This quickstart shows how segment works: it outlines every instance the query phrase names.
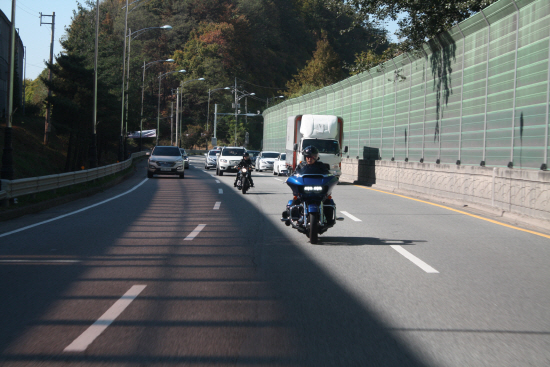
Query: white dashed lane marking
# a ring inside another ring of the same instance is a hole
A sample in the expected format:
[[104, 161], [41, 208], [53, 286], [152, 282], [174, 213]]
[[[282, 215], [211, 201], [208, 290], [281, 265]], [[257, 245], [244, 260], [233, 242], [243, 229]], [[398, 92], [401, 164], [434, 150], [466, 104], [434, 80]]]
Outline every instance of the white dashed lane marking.
[[398, 245], [392, 245], [390, 246], [406, 258], [412, 262], [423, 270], [428, 273], [439, 273], [438, 271], [415, 256], [400, 246]]
[[345, 215], [354, 221], [359, 222], [360, 222], [363, 221], [358, 218], [352, 215], [345, 211], [341, 211], [341, 213]]
[[221, 203], [222, 202], [216, 202], [214, 207], [213, 210], [219, 210]]
[[147, 285], [134, 285], [117, 301], [93, 324], [68, 346], [64, 350], [64, 352], [84, 352], [90, 344], [117, 318], [144, 289]]
[[220, 188], [219, 190], [219, 194], [223, 194], [223, 189]]
[[184, 240], [192, 240], [205, 228], [206, 224], [201, 224], [197, 226]]

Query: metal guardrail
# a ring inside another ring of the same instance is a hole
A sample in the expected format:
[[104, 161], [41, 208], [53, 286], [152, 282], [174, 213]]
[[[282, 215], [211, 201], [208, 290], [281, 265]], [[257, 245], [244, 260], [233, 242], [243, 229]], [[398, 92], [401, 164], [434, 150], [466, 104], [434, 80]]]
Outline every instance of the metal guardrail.
[[145, 156], [147, 152], [143, 151], [137, 153], [133, 153], [130, 158], [122, 162], [96, 168], [86, 170], [43, 176], [13, 180], [1, 180], [0, 203], [4, 204], [10, 199], [20, 196], [39, 193], [90, 181], [117, 173], [126, 169], [132, 165], [134, 159]]

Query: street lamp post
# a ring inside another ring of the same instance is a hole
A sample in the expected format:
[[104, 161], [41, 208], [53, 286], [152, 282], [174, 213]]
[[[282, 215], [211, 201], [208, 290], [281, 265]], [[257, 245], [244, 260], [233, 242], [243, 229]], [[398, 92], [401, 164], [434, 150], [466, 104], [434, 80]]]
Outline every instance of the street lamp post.
[[[253, 96], [256, 94], [254, 93], [248, 93], [245, 91], [241, 91], [237, 89], [237, 81], [235, 77], [235, 84], [233, 92], [234, 92], [235, 100], [235, 129], [234, 146], [237, 146], [237, 129], [238, 109], [238, 103], [241, 98], [249, 96]], [[243, 93], [239, 97], [238, 93]]]
[[[164, 60], [157, 60], [146, 64], [145, 61], [143, 66], [142, 89], [141, 111], [140, 118], [140, 137], [139, 148], [141, 152], [142, 146], [142, 141], [143, 119], [143, 114], [144, 92], [144, 86], [145, 72], [148, 67], [153, 64], [161, 62], [174, 62], [174, 60], [172, 59], [168, 59]], [[186, 72], [181, 70], [180, 70], [179, 72]]]
[[[130, 28], [128, 31], [128, 53], [127, 80], [126, 89], [129, 93], [130, 68], [131, 48], [131, 41], [147, 31], [153, 29], [157, 29], [170, 30], [173, 28], [169, 25], [165, 25], [158, 27], [149, 27], [145, 28], [132, 32]], [[126, 119], [125, 130], [127, 133], [128, 129], [127, 125], [128, 123], [129, 97], [130, 95], [126, 95]], [[142, 147], [141, 132], [140, 133], [140, 139], [139, 146], [140, 152]], [[126, 138], [124, 144], [124, 154], [126, 157]], [[143, 101], [143, 85], [144, 81], [143, 79], [142, 88], [142, 103]], [[173, 59], [169, 59], [164, 61], [166, 61], [173, 62]], [[141, 115], [143, 112], [141, 110]], [[144, 74], [143, 77], [144, 80]]]
[[225, 88], [219, 88], [211, 90], [209, 88], [208, 97], [208, 103], [207, 118], [207, 122], [206, 131], [208, 131], [209, 123], [209, 112], [210, 96], [211, 92], [213, 92], [219, 90], [229, 90], [232, 88], [228, 87], [223, 87]]
[[[125, 9], [125, 15], [124, 38], [123, 61], [122, 86], [122, 92], [121, 125], [121, 130], [119, 142], [119, 151], [118, 155], [119, 161], [122, 161], [124, 157], [124, 127], [125, 91], [126, 57], [126, 39], [127, 37], [131, 38], [131, 34], [128, 30], [128, 12], [129, 7], [128, 0], [126, 0], [126, 4], [123, 8]], [[135, 33], [148, 29], [157, 28], [170, 29], [172, 28], [162, 28], [167, 26], [161, 27], [152, 27], [136, 31]], [[141, 0], [135, 0], [132, 4], [133, 4]], [[130, 34], [127, 36], [127, 32]], [[129, 66], [129, 59], [128, 64]]]
[[161, 84], [161, 80], [167, 75], [174, 73], [184, 73], [187, 71], [182, 69], [182, 70], [168, 72], [163, 74], [159, 72], [159, 78], [158, 76], [159, 81], [158, 100], [157, 121], [156, 141], [156, 145], [158, 145], [159, 135], [159, 130], [160, 110], [160, 102]]
[[95, 37], [94, 67], [94, 97], [93, 120], [93, 132], [91, 145], [90, 162], [90, 168], [97, 168], [97, 135], [96, 131], [97, 123], [97, 94], [98, 60], [98, 47], [99, 25], [99, 0], [96, 0], [96, 14]]
[[266, 108], [269, 107], [269, 102], [270, 100], [273, 101], [276, 99], [281, 99], [286, 98], [282, 95], [279, 96], [278, 96], [271, 98], [267, 98], [266, 103]]

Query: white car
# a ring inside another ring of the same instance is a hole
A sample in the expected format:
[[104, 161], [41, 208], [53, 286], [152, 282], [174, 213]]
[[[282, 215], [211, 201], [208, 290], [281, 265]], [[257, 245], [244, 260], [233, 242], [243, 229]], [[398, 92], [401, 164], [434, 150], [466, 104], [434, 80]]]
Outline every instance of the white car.
[[222, 152], [221, 151], [221, 150], [216, 149], [212, 149], [207, 153], [205, 153], [205, 169], [207, 170], [211, 168], [216, 168], [217, 166], [217, 154]]
[[275, 159], [279, 156], [280, 152], [268, 151], [263, 151], [257, 156], [255, 166], [255, 170], [260, 172], [264, 170], [272, 170]]
[[273, 169], [273, 174], [278, 176], [283, 175], [287, 175], [288, 173], [288, 168], [286, 162], [286, 153], [281, 153], [274, 162]]
[[184, 160], [178, 147], [170, 146], [155, 146], [148, 160], [147, 177], [152, 179], [154, 174], [161, 175], [177, 175], [183, 179], [184, 177]]
[[224, 147], [218, 155], [217, 160], [216, 171], [216, 175], [223, 176], [223, 172], [238, 172], [234, 167], [243, 159], [243, 154], [247, 151], [242, 147]]

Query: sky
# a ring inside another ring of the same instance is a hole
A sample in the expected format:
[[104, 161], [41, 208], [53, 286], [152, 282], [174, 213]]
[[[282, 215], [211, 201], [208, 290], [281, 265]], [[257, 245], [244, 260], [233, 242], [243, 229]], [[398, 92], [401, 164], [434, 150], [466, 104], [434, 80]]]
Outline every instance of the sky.
[[[15, 27], [19, 29], [19, 34], [26, 49], [27, 55], [25, 77], [32, 80], [36, 79], [45, 67], [44, 61], [49, 61], [51, 36], [51, 24], [40, 24], [40, 11], [44, 15], [51, 15], [55, 12], [54, 49], [54, 57], [63, 50], [59, 41], [65, 34], [65, 28], [71, 24], [71, 19], [73, 15], [73, 11], [77, 9], [77, 0], [14, 0], [16, 3]], [[12, 0], [0, 0], [0, 8], [9, 20], [11, 15]], [[395, 22], [388, 22], [388, 28], [391, 34], [396, 28]], [[51, 23], [51, 17], [42, 17], [42, 22]], [[395, 36], [392, 41], [396, 41]]]
[[[16, 0], [15, 28], [19, 28], [19, 34], [24, 46], [26, 47], [27, 55], [25, 75], [27, 79], [36, 79], [45, 67], [44, 62], [49, 60], [50, 53], [51, 33], [51, 24], [40, 24], [40, 11], [44, 15], [52, 15], [55, 11], [54, 48], [54, 56], [60, 53], [62, 49], [59, 40], [65, 33], [65, 27], [70, 25], [73, 14], [73, 10], [77, 9], [77, 0]], [[9, 20], [11, 20], [12, 0], [0, 0], [0, 8]], [[41, 22], [51, 23], [51, 17], [43, 17]]]

